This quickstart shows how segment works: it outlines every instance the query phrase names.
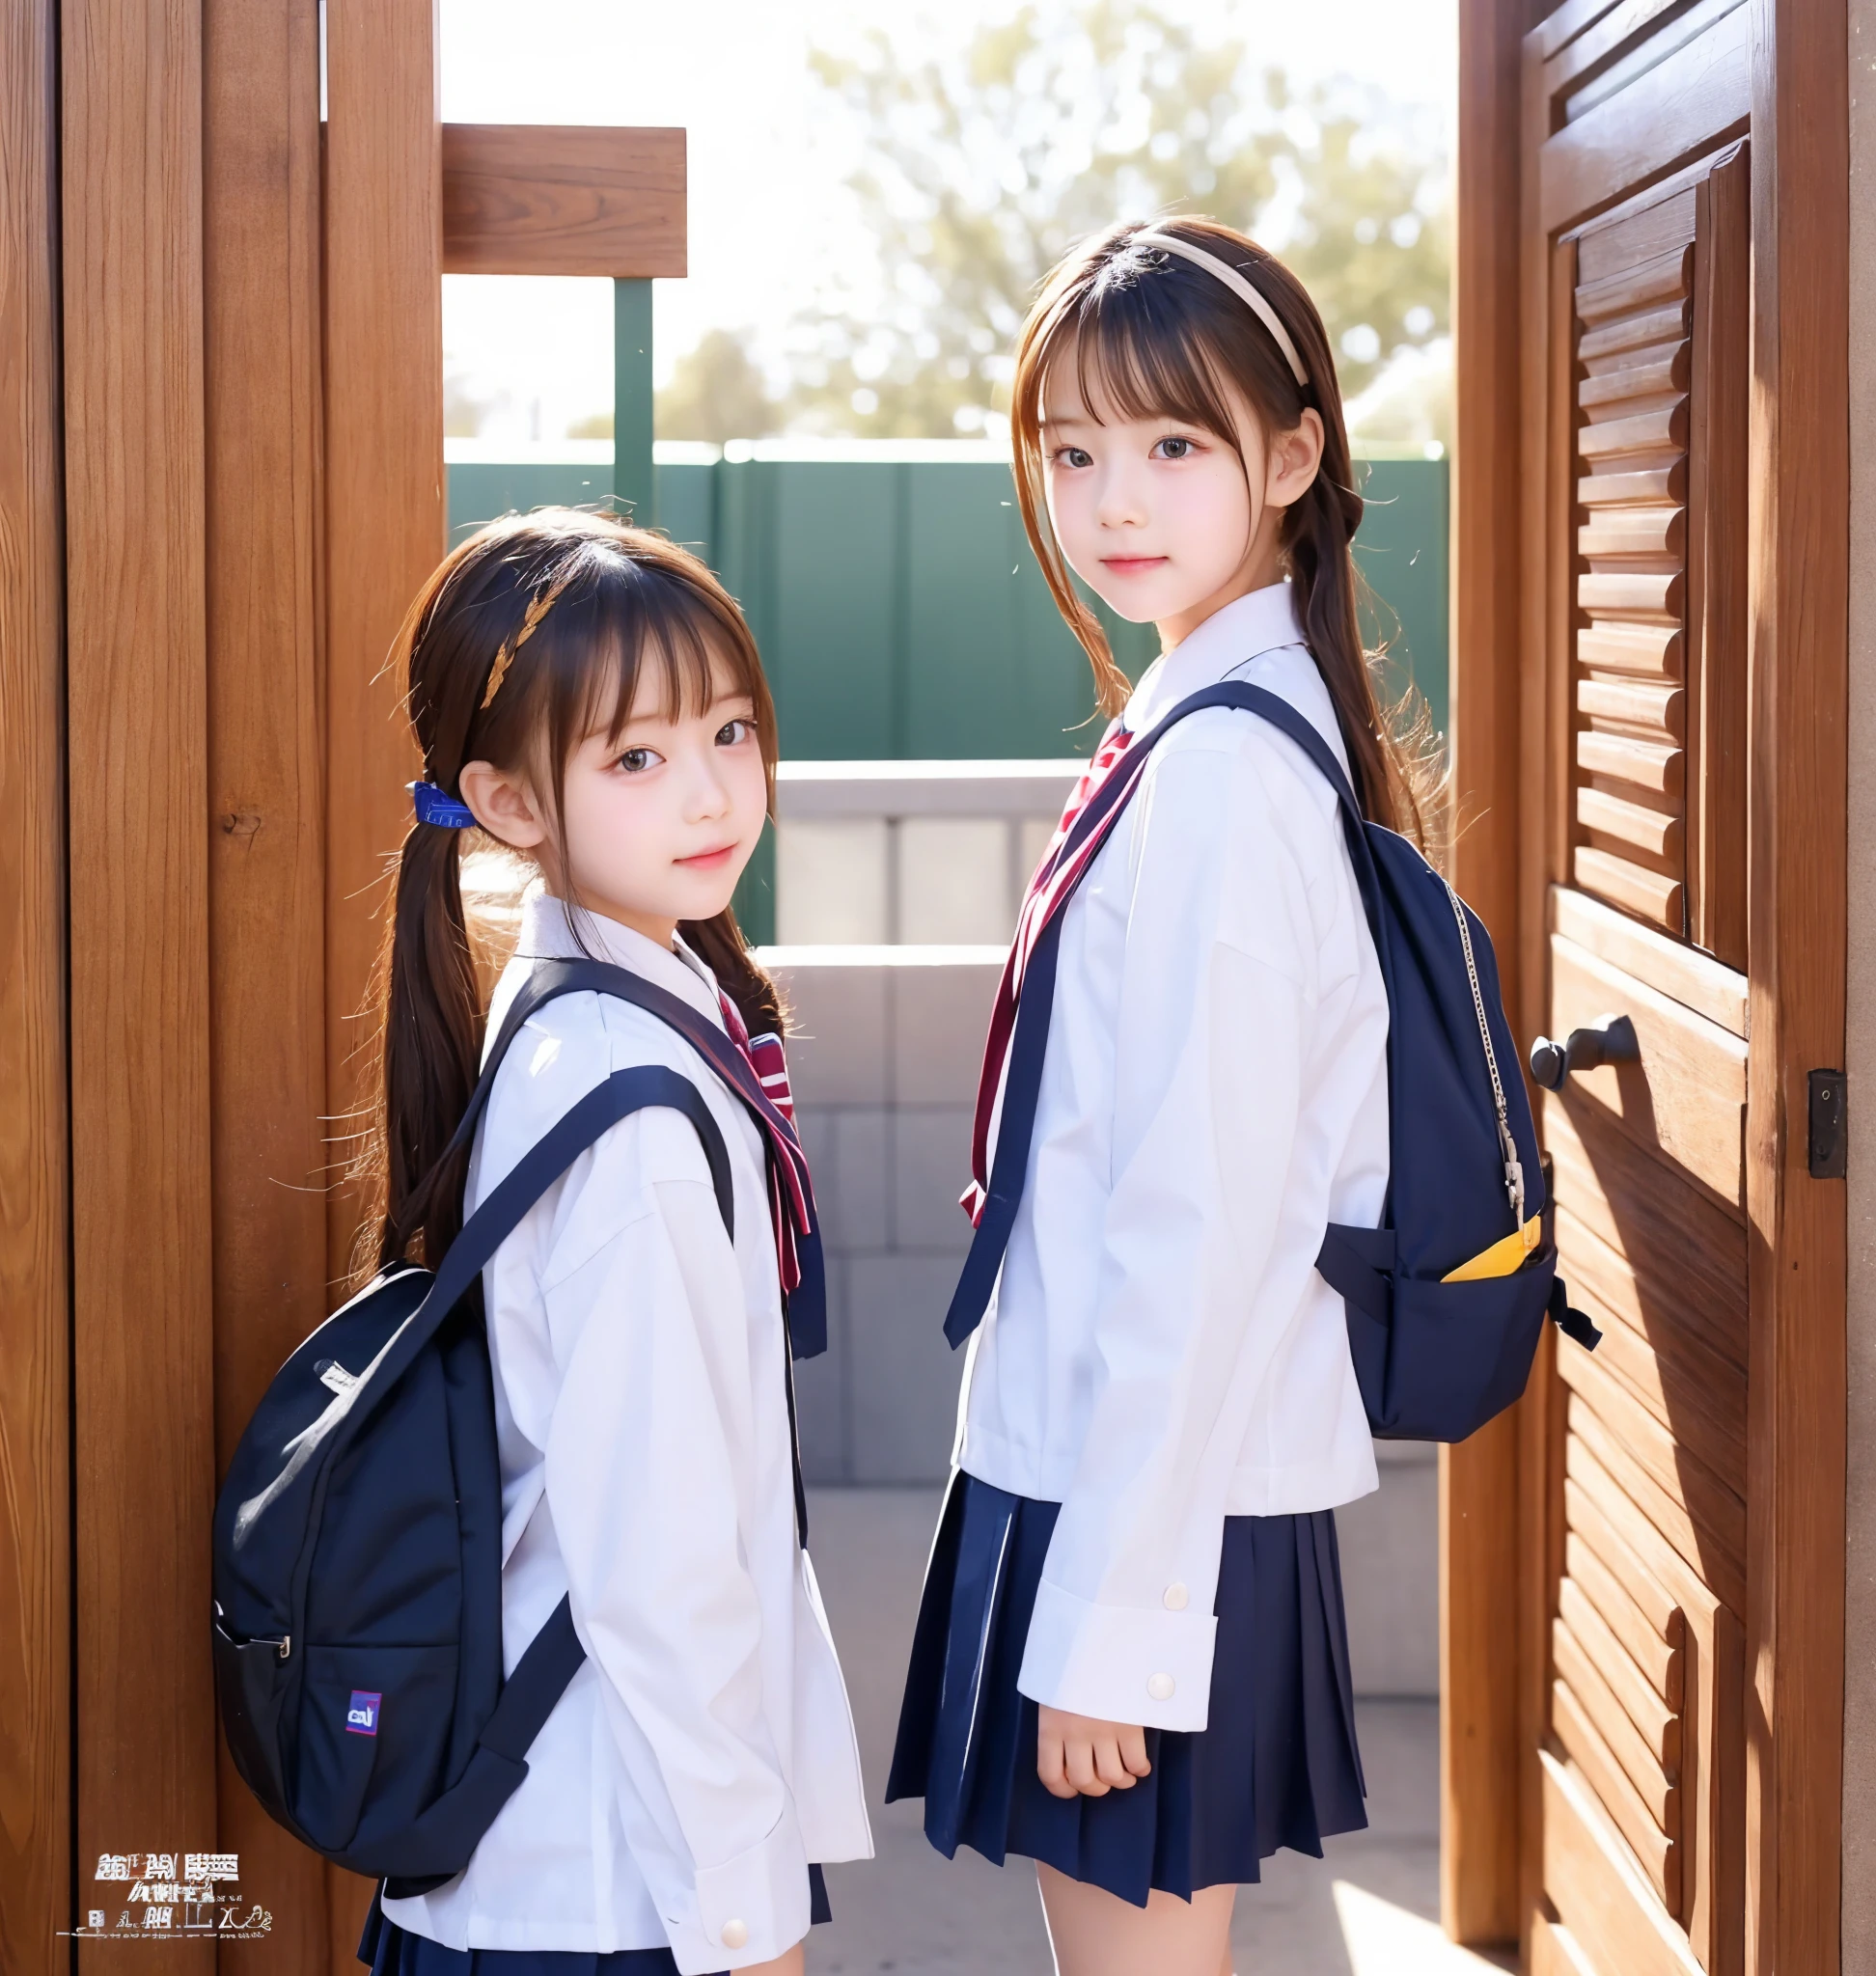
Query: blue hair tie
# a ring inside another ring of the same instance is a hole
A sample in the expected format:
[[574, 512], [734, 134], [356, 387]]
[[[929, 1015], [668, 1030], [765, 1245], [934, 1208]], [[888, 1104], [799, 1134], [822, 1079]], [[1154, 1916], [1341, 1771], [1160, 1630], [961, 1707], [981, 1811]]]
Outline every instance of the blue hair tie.
[[478, 819], [467, 806], [439, 787], [427, 782], [419, 781], [408, 784], [418, 821], [447, 829], [475, 828]]

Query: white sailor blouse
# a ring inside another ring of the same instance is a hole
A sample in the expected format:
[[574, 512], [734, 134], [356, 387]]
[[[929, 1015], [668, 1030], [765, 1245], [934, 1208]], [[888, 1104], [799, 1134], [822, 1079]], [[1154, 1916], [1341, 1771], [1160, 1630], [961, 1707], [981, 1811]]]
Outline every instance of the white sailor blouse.
[[[1388, 1009], [1383, 980], [1341, 832], [1335, 792], [1295, 744], [1255, 716], [1222, 707], [1186, 717], [1157, 744], [1129, 803], [1063, 911], [1053, 1006], [1023, 1194], [991, 1305], [970, 1344], [954, 1455], [963, 1470], [1005, 1491], [1061, 1504], [1017, 1685], [1032, 1699], [1096, 1717], [1187, 1732], [1205, 1727], [1224, 1519], [1334, 1508], [1377, 1487], [1373, 1448], [1347, 1345], [1342, 1301], [1312, 1269], [1327, 1221], [1378, 1224], [1389, 1180]], [[1346, 760], [1331, 700], [1303, 637], [1286, 584], [1236, 599], [1152, 666], [1128, 702], [1122, 724], [1143, 733], [1188, 695], [1231, 676], [1263, 686], [1293, 703]]]
[[[509, 1050], [475, 1145], [466, 1197], [471, 1210], [553, 1123], [618, 1068], [665, 1064], [692, 1080], [720, 1126], [733, 1170], [734, 1243], [725, 1229], [697, 1131], [677, 1112], [645, 1110], [612, 1128], [534, 1208], [483, 1273], [504, 1493], [504, 1653], [509, 1669], [565, 1594], [588, 1657], [530, 1750], [528, 1775], [498, 1815], [464, 1873], [435, 1893], [384, 1905], [399, 1926], [452, 1947], [598, 1953], [669, 1946], [685, 1976], [773, 1960], [809, 1932], [808, 1864], [871, 1856], [855, 1733], [810, 1559], [797, 1541], [784, 1326], [762, 1142], [748, 1113], [690, 1045], [646, 1011], [611, 998], [575, 993], [539, 1008]], [[704, 965], [607, 919], [580, 915], [585, 950], [665, 987], [721, 1027], [716, 985]], [[524, 904], [518, 954], [501, 979], [488, 1027], [492, 1036], [536, 958], [582, 954], [562, 904], [537, 892]]]

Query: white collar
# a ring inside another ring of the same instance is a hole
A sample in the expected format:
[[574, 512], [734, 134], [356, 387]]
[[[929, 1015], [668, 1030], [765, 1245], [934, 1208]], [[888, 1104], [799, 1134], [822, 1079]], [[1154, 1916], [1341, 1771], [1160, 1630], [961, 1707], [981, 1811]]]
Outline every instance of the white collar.
[[1297, 615], [1293, 586], [1283, 581], [1250, 592], [1218, 610], [1150, 666], [1132, 694], [1122, 717], [1124, 726], [1132, 732], [1144, 732], [1183, 698], [1222, 680], [1266, 651], [1306, 645], [1306, 634]]
[[705, 964], [678, 938], [673, 950], [664, 948], [635, 930], [592, 911], [571, 912], [563, 900], [548, 894], [537, 880], [523, 895], [516, 958], [593, 958], [627, 969], [678, 996], [720, 1027], [724, 1026], [715, 978]]

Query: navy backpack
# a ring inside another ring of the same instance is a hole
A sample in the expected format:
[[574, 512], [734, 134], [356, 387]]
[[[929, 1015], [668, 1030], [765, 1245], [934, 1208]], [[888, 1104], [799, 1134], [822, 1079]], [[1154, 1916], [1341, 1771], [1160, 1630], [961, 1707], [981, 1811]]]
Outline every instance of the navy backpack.
[[[471, 1216], [435, 1272], [394, 1262], [303, 1342], [277, 1374], [240, 1441], [216, 1506], [213, 1532], [213, 1652], [221, 1714], [235, 1767], [273, 1819], [333, 1863], [386, 1881], [392, 1897], [425, 1892], [457, 1874], [525, 1772], [527, 1749], [585, 1657], [564, 1598], [504, 1683], [501, 1591], [502, 1490], [480, 1273], [530, 1208], [608, 1128], [638, 1110], [665, 1106], [688, 1116], [703, 1142], [724, 1223], [734, 1234], [728, 1148], [701, 1094], [688, 1079], [662, 1065], [620, 1070], [579, 1101], [519, 1162]], [[557, 996], [597, 986], [672, 1020], [672, 997], [622, 970], [577, 962], [542, 966], [516, 998], [477, 1084], [451, 1151], [468, 1143], [507, 1050], [529, 1016]]]
[[[1183, 699], [1133, 749], [1142, 757], [1178, 721], [1214, 706], [1242, 710], [1270, 722], [1302, 749], [1332, 785], [1388, 996], [1391, 1180], [1379, 1228], [1329, 1224], [1314, 1267], [1343, 1298], [1353, 1364], [1374, 1437], [1458, 1442], [1517, 1400], [1526, 1386], [1546, 1315], [1586, 1349], [1601, 1335], [1567, 1301], [1546, 1218], [1545, 1185], [1531, 1114], [1505, 1017], [1490, 941], [1482, 925], [1408, 839], [1365, 818], [1341, 764], [1312, 724], [1282, 697], [1251, 684], [1228, 680]], [[1004, 1118], [1027, 1120], [1020, 1133], [1001, 1134], [983, 1214], [945, 1328], [954, 1346], [975, 1327], [987, 1304], [1021, 1194], [1047, 1027], [1023, 1023], [1020, 1012], [1006, 1077]], [[1062, 920], [1059, 911], [1036, 942], [1023, 987], [1046, 1014]], [[1130, 778], [1104, 806], [1099, 791], [1075, 823], [1071, 846], [1106, 825], [1138, 784]]]

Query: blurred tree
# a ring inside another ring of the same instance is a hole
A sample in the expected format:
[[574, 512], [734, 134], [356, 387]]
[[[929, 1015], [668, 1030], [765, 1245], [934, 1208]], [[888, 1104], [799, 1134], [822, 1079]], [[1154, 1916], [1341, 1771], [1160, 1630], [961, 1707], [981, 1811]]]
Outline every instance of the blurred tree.
[[705, 440], [720, 443], [737, 437], [756, 438], [777, 431], [782, 422], [782, 409], [771, 397], [764, 375], [751, 354], [747, 333], [713, 328], [676, 361], [670, 382], [656, 395], [655, 428], [660, 438]]
[[1443, 159], [1435, 132], [1377, 92], [1333, 83], [1297, 95], [1281, 71], [1255, 67], [1242, 40], [1207, 38], [1149, 0], [1057, 0], [979, 30], [963, 49], [904, 62], [889, 33], [873, 29], [853, 53], [814, 52], [815, 74], [853, 124], [862, 158], [850, 180], [877, 262], [841, 271], [822, 310], [797, 326], [789, 409], [794, 426], [898, 437], [980, 431], [1006, 408], [1010, 347], [1038, 280], [1071, 244], [1118, 218], [1200, 210], [1253, 233], [1282, 254], [1314, 294], [1338, 351], [1345, 394], [1359, 394], [1397, 353], [1438, 338], [1448, 325], [1448, 247]]
[[[771, 398], [765, 377], [752, 356], [747, 332], [712, 329], [676, 360], [670, 382], [655, 395], [655, 428], [658, 438], [704, 440], [721, 444], [731, 438], [764, 436], [780, 429], [783, 408]], [[611, 411], [583, 417], [568, 427], [568, 436], [578, 438], [612, 438], [615, 427]]]

